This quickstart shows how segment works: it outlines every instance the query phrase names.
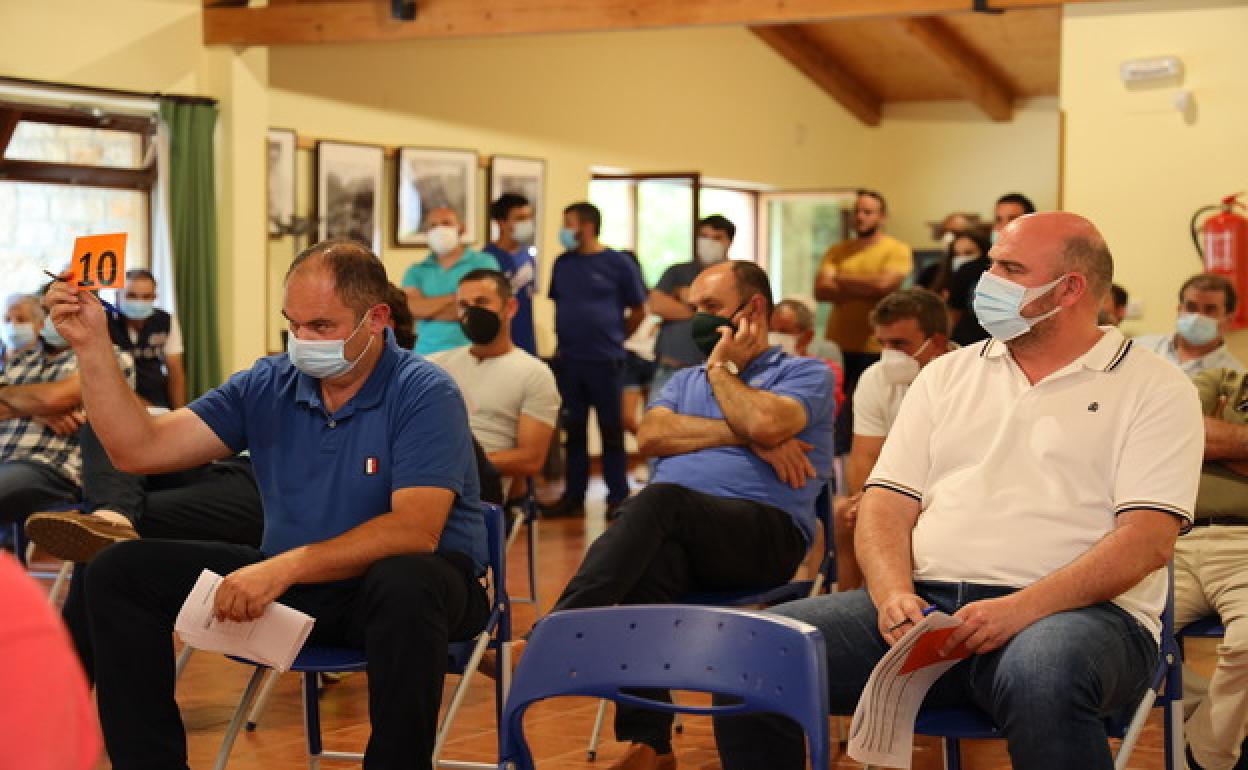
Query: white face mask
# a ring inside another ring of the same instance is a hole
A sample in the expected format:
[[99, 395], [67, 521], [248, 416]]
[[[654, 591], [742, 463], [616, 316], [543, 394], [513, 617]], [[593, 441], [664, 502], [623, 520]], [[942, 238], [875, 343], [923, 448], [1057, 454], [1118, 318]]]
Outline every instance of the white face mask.
[[700, 236], [696, 239], [695, 250], [698, 261], [705, 264], [709, 264], [719, 262], [725, 259], [727, 252], [727, 245], [715, 239]]
[[945, 231], [941, 237], [941, 242], [943, 246], [947, 247], [953, 243], [956, 238], [956, 234], [951, 231]]
[[977, 259], [977, 257], [969, 255], [965, 255], [963, 256], [954, 256], [951, 261], [952, 270], [955, 272], [967, 264]]
[[457, 229], [451, 226], [439, 225], [430, 228], [427, 234], [428, 243], [430, 248], [435, 254], [440, 256], [450, 252], [459, 246], [459, 234]]
[[534, 220], [530, 219], [517, 221], [513, 226], [512, 236], [516, 241], [527, 244], [534, 240], [535, 232], [535, 225]]
[[930, 343], [932, 338], [928, 338], [913, 356], [897, 349], [886, 349], [882, 352], [880, 363], [885, 378], [891, 385], [908, 385], [912, 383], [919, 373], [921, 366], [917, 358]]
[[787, 355], [797, 355], [797, 335], [777, 332], [769, 332], [768, 337], [770, 346], [779, 346]]
[[293, 365], [305, 374], [319, 380], [336, 378], [346, 374], [354, 368], [371, 347], [372, 336], [365, 348], [355, 360], [349, 362], [345, 357], [345, 345], [363, 326], [368, 319], [367, 312], [357, 326], [345, 340], [300, 340], [293, 333], [288, 336], [288, 355]]

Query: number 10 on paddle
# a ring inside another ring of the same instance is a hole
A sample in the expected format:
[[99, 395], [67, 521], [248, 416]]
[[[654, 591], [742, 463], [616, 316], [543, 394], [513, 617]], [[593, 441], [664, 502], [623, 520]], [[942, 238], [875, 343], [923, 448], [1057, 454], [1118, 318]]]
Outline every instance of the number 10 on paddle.
[[107, 288], [118, 289], [124, 286], [127, 233], [116, 233], [80, 237], [75, 240], [72, 267], [72, 279], [79, 288], [94, 290]]

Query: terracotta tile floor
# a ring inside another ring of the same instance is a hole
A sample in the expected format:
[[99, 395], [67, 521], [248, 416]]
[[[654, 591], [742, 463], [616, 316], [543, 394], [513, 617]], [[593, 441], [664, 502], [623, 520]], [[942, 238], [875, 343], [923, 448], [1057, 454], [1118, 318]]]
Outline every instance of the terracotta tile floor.
[[[179, 683], [178, 695], [188, 736], [191, 768], [210, 768], [226, 725], [248, 676], [248, 670], [213, 653], [196, 653]], [[555, 770], [603, 768], [624, 748], [610, 739], [610, 720], [597, 762], [587, 762], [585, 749], [597, 703], [584, 699], [561, 699], [540, 704], [529, 713], [525, 727], [540, 767]], [[257, 732], [241, 734], [228, 765], [235, 770], [294, 770], [305, 767], [298, 675], [286, 674], [279, 683]], [[603, 530], [602, 504], [591, 504], [588, 519], [546, 522], [540, 527], [541, 593], [543, 609], [548, 608], [577, 566], [588, 543]], [[362, 750], [368, 734], [365, 675], [353, 675], [329, 687], [322, 697], [322, 715], [326, 748], [348, 751]], [[492, 762], [496, 756], [492, 685], [480, 676], [472, 686], [444, 758]], [[675, 741], [680, 767], [693, 770], [718, 767], [708, 719], [687, 716], [683, 733]], [[993, 742], [967, 742], [964, 753], [967, 770], [993, 770], [1010, 767], [1002, 744]], [[1160, 713], [1156, 711], [1130, 764], [1131, 769], [1162, 768]], [[527, 594], [525, 553], [522, 535], [511, 554], [509, 587], [514, 594]], [[918, 770], [935, 770], [942, 767], [938, 744], [932, 739], [918, 738], [914, 766]], [[1208, 671], [1213, 647], [1200, 641], [1193, 646], [1193, 664]], [[535, 616], [531, 605], [517, 604], [515, 610], [517, 632], [527, 630]], [[834, 768], [859, 768], [856, 763], [838, 754]], [[591, 489], [591, 499], [602, 500], [601, 489]], [[98, 770], [111, 767], [103, 758]], [[330, 762], [327, 767], [351, 765]]]

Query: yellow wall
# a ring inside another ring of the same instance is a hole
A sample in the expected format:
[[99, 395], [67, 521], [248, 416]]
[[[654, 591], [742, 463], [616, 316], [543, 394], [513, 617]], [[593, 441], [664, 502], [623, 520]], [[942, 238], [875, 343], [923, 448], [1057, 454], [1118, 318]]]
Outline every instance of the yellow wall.
[[995, 123], [967, 102], [945, 102], [886, 105], [881, 126], [871, 132], [870, 184], [886, 194], [893, 212], [889, 228], [893, 234], [916, 248], [934, 248], [927, 222], [940, 221], [951, 211], [978, 212], [984, 220], [990, 219], [996, 198], [1007, 192], [1023, 192], [1042, 210], [1055, 208], [1058, 203], [1059, 161], [1059, 113], [1056, 99], [1048, 98], [1018, 104], [1012, 122]]
[[[1184, 278], [1201, 268], [1189, 237], [1188, 222], [1195, 209], [1218, 201], [1223, 195], [1248, 188], [1248, 3], [1240, 2], [1126, 2], [1067, 7], [1063, 25], [1062, 106], [1066, 113], [1065, 203], [1068, 209], [1087, 216], [1102, 229], [1115, 255], [1118, 280], [1144, 303], [1144, 318], [1133, 327], [1140, 332], [1170, 330], [1175, 319], [1176, 291]], [[1125, 59], [1165, 54], [1179, 55], [1187, 68], [1183, 86], [1193, 92], [1197, 108], [1193, 120], [1186, 120], [1170, 104], [1176, 85], [1128, 90], [1118, 77], [1118, 64]], [[1248, 336], [1241, 332], [1231, 344], [1248, 354]]]

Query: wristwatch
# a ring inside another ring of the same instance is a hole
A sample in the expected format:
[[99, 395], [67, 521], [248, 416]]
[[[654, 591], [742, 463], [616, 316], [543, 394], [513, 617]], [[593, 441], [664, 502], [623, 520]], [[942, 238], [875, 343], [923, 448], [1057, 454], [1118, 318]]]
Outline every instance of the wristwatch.
[[739, 376], [739, 368], [733, 361], [729, 360], [727, 361], [722, 361], [712, 364], [711, 369], [719, 368], [723, 368], [730, 374], [734, 376]]

